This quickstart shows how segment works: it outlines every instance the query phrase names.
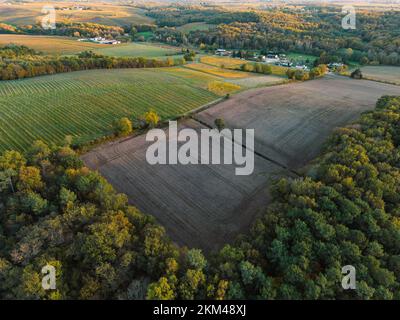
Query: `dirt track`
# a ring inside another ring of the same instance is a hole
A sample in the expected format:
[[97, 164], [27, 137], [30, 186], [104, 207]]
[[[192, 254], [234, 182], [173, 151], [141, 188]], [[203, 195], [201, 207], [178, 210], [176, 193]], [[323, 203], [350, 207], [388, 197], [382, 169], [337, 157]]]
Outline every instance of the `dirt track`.
[[[335, 127], [344, 125], [354, 120], [364, 111], [373, 109], [377, 98], [384, 94], [400, 95], [400, 87], [375, 82], [354, 80], [346, 78], [329, 76], [325, 79], [287, 85], [250, 90], [239, 94], [194, 116], [211, 127], [216, 118], [223, 118], [228, 128], [255, 128], [255, 150], [262, 156], [255, 156], [255, 170], [251, 176], [235, 176], [233, 165], [150, 165], [146, 162], [145, 155], [148, 144], [143, 136], [107, 144], [96, 149], [83, 156], [83, 160], [89, 167], [99, 170], [118, 191], [126, 193], [131, 203], [144, 212], [155, 216], [173, 239], [180, 244], [202, 248], [206, 251], [218, 248], [225, 243], [233, 240], [238, 233], [245, 231], [254, 220], [265, 208], [268, 203], [268, 186], [273, 177], [291, 174], [283, 168], [298, 169], [317, 155], [325, 139]], [[197, 121], [189, 120], [180, 123], [180, 127], [189, 127], [198, 130], [205, 127]]]

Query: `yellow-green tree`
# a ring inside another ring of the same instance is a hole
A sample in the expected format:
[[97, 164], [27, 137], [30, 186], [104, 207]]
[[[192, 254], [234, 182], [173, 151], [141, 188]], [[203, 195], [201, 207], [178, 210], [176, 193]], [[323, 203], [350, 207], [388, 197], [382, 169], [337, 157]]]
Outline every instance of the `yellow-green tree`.
[[127, 135], [131, 133], [133, 131], [132, 127], [132, 123], [128, 118], [124, 117], [114, 122], [114, 133], [119, 136]]
[[148, 126], [151, 127], [156, 127], [160, 120], [160, 118], [159, 116], [155, 111], [151, 110], [147, 112], [146, 112], [144, 116], [145, 121]]

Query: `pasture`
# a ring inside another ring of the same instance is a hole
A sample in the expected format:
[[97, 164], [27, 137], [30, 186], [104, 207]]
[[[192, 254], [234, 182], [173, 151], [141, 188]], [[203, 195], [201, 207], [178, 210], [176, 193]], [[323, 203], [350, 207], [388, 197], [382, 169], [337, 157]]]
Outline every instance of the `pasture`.
[[315, 60], [319, 58], [318, 56], [309, 55], [305, 54], [293, 53], [290, 53], [286, 54], [287, 58], [291, 60], [293, 63], [300, 64], [312, 64], [314, 61]]
[[68, 55], [77, 53], [88, 50], [94, 50], [108, 47], [110, 45], [99, 44], [88, 42], [80, 42], [75, 39], [66, 37], [52, 36], [19, 35], [7, 34], [0, 34], [0, 47], [9, 44], [24, 45], [37, 51], [41, 51], [47, 54]]
[[158, 44], [138, 43], [127, 43], [125, 44], [115, 45], [111, 46], [103, 47], [99, 49], [95, 50], [96, 53], [106, 55], [118, 57], [150, 57], [148, 58], [164, 57], [167, 55], [176, 55], [181, 52], [178, 48], [170, 46]]
[[247, 61], [245, 61], [240, 59], [228, 57], [209, 56], [205, 56], [200, 58], [200, 62], [206, 64], [207, 64], [218, 67], [224, 66], [222, 67], [226, 68], [234, 68], [239, 67]]
[[129, 43], [116, 45], [96, 44], [98, 43], [77, 41], [77, 39], [69, 37], [51, 36], [21, 35], [4, 34], [0, 34], [0, 46], [11, 44], [24, 45], [33, 49], [43, 52], [47, 54], [66, 55], [76, 54], [83, 51], [90, 50], [100, 54], [118, 57], [141, 57], [156, 58], [168, 56], [175, 56], [181, 52], [178, 48], [162, 44], [136, 43]]
[[361, 68], [362, 73], [364, 77], [373, 80], [384, 81], [400, 85], [400, 67], [392, 66], [365, 66]]
[[166, 229], [168, 233], [177, 243], [210, 251], [232, 241], [238, 234], [246, 231], [255, 217], [264, 212], [269, 200], [268, 189], [272, 179], [284, 176], [294, 176], [293, 170], [298, 170], [318, 155], [327, 136], [338, 126], [342, 126], [352, 122], [363, 112], [374, 108], [377, 98], [384, 94], [400, 95], [400, 87], [369, 81], [358, 81], [336, 75], [317, 80], [258, 89], [251, 89], [236, 95], [193, 116], [193, 120], [180, 121], [181, 128], [192, 128], [198, 130], [208, 127], [214, 127], [214, 119], [223, 118], [227, 128], [242, 128], [255, 129], [255, 168], [253, 174], [246, 176], [235, 176], [233, 165], [149, 165], [145, 158], [146, 148], [151, 143], [145, 141], [145, 137], [141, 136], [114, 142], [98, 147], [82, 157], [85, 163], [93, 169], [98, 169], [117, 190], [128, 195], [130, 203], [136, 206], [145, 213], [152, 214]]
[[252, 77], [240, 79], [233, 79], [226, 80], [226, 81], [236, 85], [238, 85], [244, 88], [253, 88], [257, 87], [274, 85], [281, 84], [288, 82], [288, 79], [283, 79], [282, 77], [271, 75], [257, 75]]
[[[200, 58], [200, 62], [204, 65], [208, 65], [220, 68], [221, 69], [231, 69], [235, 70], [240, 68], [243, 64], [248, 63], [254, 65], [254, 62], [252, 62], [236, 58], [227, 57], [209, 56], [204, 56]], [[286, 72], [289, 68], [285, 67], [273, 65], [271, 65], [271, 67], [272, 75], [279, 76], [286, 76]]]
[[[103, 3], [92, 3], [88, 2], [78, 3], [78, 5], [83, 6], [88, 8], [88, 10], [77, 10], [72, 8], [77, 5], [76, 2], [61, 2], [52, 4], [56, 9], [56, 22], [89, 22], [110, 25], [123, 25], [132, 23], [137, 24], [153, 23], [153, 20], [145, 15], [145, 10], [128, 6]], [[26, 2], [22, 3], [0, 3], [0, 21], [8, 24], [19, 25], [35, 24], [40, 21], [44, 15], [42, 11], [43, 6], [50, 4], [47, 2], [35, 2], [33, 3]], [[73, 10], [62, 10], [67, 8]]]
[[162, 69], [126, 69], [81, 71], [14, 81], [0, 81], [0, 152], [9, 149], [26, 150], [34, 140], [41, 139], [49, 143], [59, 143], [68, 135], [72, 135], [76, 141], [86, 142], [110, 133], [112, 121], [123, 116], [134, 117], [139, 116], [150, 109], [154, 109], [163, 119], [175, 116], [186, 112], [217, 99], [217, 95], [207, 90], [208, 83], [218, 78], [194, 71], [188, 70], [179, 73], [179, 68], [166, 68]]
[[206, 73], [223, 78], [230, 79], [238, 79], [245, 78], [253, 76], [251, 73], [244, 72], [217, 67], [201, 63], [190, 63], [192, 64], [188, 64], [184, 67], [194, 70]]

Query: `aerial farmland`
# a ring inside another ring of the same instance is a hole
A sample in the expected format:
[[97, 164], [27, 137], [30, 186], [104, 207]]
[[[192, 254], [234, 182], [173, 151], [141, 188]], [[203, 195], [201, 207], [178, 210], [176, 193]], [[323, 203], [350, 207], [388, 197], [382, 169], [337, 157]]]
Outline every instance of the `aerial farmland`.
[[132, 204], [144, 212], [154, 215], [178, 244], [199, 247], [207, 251], [217, 249], [248, 228], [249, 224], [268, 204], [268, 186], [274, 178], [286, 176], [296, 177], [298, 170], [318, 155], [326, 138], [337, 127], [349, 124], [363, 112], [374, 109], [376, 98], [383, 94], [400, 94], [400, 87], [369, 81], [359, 81], [337, 76], [333, 76], [310, 82], [290, 84], [249, 90], [235, 95], [231, 98], [193, 116], [193, 120], [184, 120], [181, 124], [182, 128], [188, 127], [196, 129], [214, 127], [215, 118], [224, 118], [227, 128], [255, 128], [255, 170], [253, 174], [246, 177], [234, 175], [233, 165], [150, 165], [146, 162], [145, 153], [149, 143], [145, 141], [144, 136], [114, 142], [97, 148], [82, 157], [90, 168], [100, 171], [120, 192], [127, 194]]
[[[393, 0], [350, 1], [216, 0], [205, 1], [81, 0], [0, 0], [0, 302], [34, 300], [129, 300], [125, 305], [144, 319], [187, 318], [198, 315], [249, 319], [259, 311], [269, 313], [272, 300], [400, 300], [400, 6]], [[299, 309], [280, 307], [278, 312]], [[104, 307], [115, 316], [116, 308]]]

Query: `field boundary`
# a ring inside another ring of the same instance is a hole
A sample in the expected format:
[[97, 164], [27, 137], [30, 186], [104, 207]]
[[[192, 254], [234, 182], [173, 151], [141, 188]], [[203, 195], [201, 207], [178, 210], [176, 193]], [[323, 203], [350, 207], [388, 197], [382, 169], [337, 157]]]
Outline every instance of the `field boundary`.
[[400, 86], [400, 82], [394, 82], [386, 80], [384, 80], [373, 78], [362, 76], [364, 77], [360, 80], [376, 81], [377, 82], [388, 84], [399, 86]]
[[[359, 80], [364, 80], [377, 82], [387, 84], [393, 85], [400, 86], [400, 82], [394, 82], [389, 80], [385, 80], [381, 79], [373, 78], [366, 76], [362, 75], [364, 76], [360, 79], [356, 79]], [[351, 78], [351, 76], [349, 72], [342, 74], [338, 74], [338, 75], [346, 77]], [[362, 73], [362, 70], [361, 71]]]

